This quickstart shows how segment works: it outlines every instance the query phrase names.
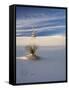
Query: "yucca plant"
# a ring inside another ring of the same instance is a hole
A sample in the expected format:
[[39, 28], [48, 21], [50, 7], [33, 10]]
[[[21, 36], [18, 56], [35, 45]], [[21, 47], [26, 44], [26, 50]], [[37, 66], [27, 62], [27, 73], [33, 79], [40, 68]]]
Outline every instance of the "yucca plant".
[[27, 48], [26, 49], [30, 54], [35, 55], [36, 49], [37, 51], [37, 46], [33, 45], [34, 46], [29, 45], [25, 47]]

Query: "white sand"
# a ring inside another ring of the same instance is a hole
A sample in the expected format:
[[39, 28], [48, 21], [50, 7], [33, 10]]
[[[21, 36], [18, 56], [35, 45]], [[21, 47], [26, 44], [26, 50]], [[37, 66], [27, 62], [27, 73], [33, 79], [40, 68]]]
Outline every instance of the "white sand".
[[[57, 81], [64, 81], [66, 78], [65, 79], [66, 75], [66, 65], [65, 52], [65, 48], [60, 46], [56, 47], [39, 47], [38, 54], [40, 57], [40, 59], [38, 60], [24, 60], [20, 57], [24, 57], [22, 56], [18, 57], [22, 59], [17, 59], [16, 62], [16, 82], [18, 83], [22, 83], [37, 82], [42, 82]], [[25, 55], [23, 54], [25, 51], [25, 49], [23, 53], [20, 54]]]
[[17, 37], [16, 40], [16, 45], [19, 46], [23, 46], [28, 45], [34, 43], [38, 46], [53, 46], [60, 45], [58, 46], [66, 44], [65, 43], [65, 36], [63, 36], [57, 35], [59, 36], [55, 35], [57, 36], [53, 36], [41, 37], [37, 37], [34, 39], [33, 39], [30, 37]]

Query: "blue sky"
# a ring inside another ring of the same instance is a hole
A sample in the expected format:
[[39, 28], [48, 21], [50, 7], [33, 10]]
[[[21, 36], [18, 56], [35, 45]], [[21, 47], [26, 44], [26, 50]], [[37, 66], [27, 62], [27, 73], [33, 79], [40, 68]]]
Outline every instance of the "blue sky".
[[66, 13], [65, 9], [61, 9], [49, 8], [41, 8], [37, 7], [39, 8], [33, 7], [16, 7], [16, 36], [18, 37], [27, 36], [31, 36], [32, 30], [36, 31], [36, 35], [39, 36], [45, 36], [60, 35], [65, 35], [66, 27], [66, 23], [65, 25], [66, 20], [65, 22], [66, 18]]

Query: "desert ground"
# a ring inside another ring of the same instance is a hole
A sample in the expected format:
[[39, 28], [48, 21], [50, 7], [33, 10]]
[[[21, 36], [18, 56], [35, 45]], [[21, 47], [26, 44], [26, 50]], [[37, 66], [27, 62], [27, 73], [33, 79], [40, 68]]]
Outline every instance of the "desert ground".
[[66, 56], [65, 52], [66, 54], [65, 49], [65, 37], [63, 36], [51, 36], [47, 37], [37, 37], [37, 39], [35, 39], [36, 44], [38, 47], [36, 53], [40, 58], [41, 59], [35, 60], [24, 60], [20, 58], [28, 54], [28, 52], [26, 50], [25, 46], [29, 44], [30, 44], [30, 38], [32, 37], [22, 37], [16, 38], [16, 83], [26, 83], [39, 82], [43, 82], [58, 81], [64, 81], [66, 78], [65, 79], [66, 75]]

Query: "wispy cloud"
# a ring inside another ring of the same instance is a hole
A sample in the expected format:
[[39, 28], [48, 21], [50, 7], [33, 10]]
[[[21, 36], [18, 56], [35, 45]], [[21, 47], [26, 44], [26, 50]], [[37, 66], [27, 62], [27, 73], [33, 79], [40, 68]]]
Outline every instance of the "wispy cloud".
[[[45, 22], [43, 21], [49, 22], [54, 20], [58, 20], [65, 19], [64, 15], [63, 17], [57, 16], [59, 17], [43, 17], [39, 18], [41, 17], [36, 18], [32, 18], [24, 19], [17, 19], [16, 21], [16, 25], [17, 29], [19, 27], [25, 26], [23, 27], [30, 26], [34, 26], [32, 27], [38, 26], [36, 25], [40, 23], [41, 22]], [[47, 26], [49, 23], [47, 24], [46, 22]]]
[[16, 33], [17, 32], [28, 32], [33, 30], [33, 29], [37, 32], [46, 31], [44, 30], [48, 31], [46, 30], [51, 31], [53, 29], [58, 30], [56, 29], [62, 28], [60, 29], [65, 28], [65, 25], [59, 25], [55, 26], [51, 26], [39, 28], [40, 27], [29, 29], [24, 30], [26, 29], [17, 29]]
[[[27, 35], [31, 35], [31, 33], [33, 29], [38, 33], [41, 35], [45, 35], [46, 34], [41, 34], [39, 33], [44, 33], [45, 31], [45, 33], [49, 31], [51, 31], [52, 34], [52, 32], [56, 33], [57, 31], [57, 35], [59, 31], [63, 33], [64, 33], [65, 27], [66, 29], [65, 20], [65, 12], [63, 12], [61, 13], [59, 9], [59, 12], [56, 12], [56, 10], [54, 11], [53, 9], [53, 12], [51, 11], [53, 13], [49, 14], [51, 13], [47, 11], [48, 13], [47, 15], [46, 12], [42, 13], [37, 13], [39, 12], [35, 13], [37, 12], [33, 13], [33, 9], [30, 14], [22, 15], [21, 14], [21, 18], [16, 18], [16, 34], [17, 36], [22, 35], [22, 36], [25, 35], [23, 36]], [[21, 13], [23, 14], [22, 11]], [[27, 19], [26, 17], [27, 15]]]

